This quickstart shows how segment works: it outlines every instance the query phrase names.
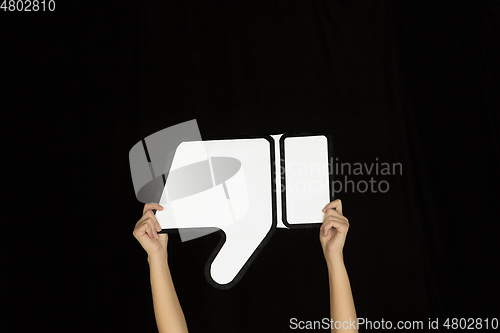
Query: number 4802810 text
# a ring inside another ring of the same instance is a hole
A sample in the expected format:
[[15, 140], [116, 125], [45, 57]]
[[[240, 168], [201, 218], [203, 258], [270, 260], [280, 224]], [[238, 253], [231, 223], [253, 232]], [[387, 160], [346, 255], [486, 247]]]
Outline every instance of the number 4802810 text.
[[6, 11], [12, 11], [10, 12], [16, 11], [20, 12], [39, 11], [55, 11], [55, 1], [53, 0], [45, 1], [47, 0], [3, 0], [2, 4], [0, 5], [0, 9]]

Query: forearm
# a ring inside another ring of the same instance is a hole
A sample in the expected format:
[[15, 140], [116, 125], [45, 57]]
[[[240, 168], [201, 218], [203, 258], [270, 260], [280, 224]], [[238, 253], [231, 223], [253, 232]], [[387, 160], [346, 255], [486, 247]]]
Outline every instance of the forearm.
[[188, 332], [185, 318], [176, 293], [171, 276], [168, 264], [166, 259], [155, 257], [150, 257], [148, 260], [150, 268], [150, 278], [154, 309], [156, 321], [159, 333], [173, 333]]
[[358, 332], [358, 330], [351, 327], [350, 323], [356, 321], [357, 319], [354, 303], [349, 280], [343, 260], [343, 256], [341, 254], [328, 259], [327, 262], [329, 278], [330, 300], [330, 314], [334, 324], [337, 322], [343, 326], [339, 329], [332, 329], [332, 332]]

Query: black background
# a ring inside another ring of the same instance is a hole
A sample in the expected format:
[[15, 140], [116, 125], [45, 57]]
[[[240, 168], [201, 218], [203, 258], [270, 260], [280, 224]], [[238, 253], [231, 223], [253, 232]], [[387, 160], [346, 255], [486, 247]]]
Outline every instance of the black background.
[[[129, 148], [147, 135], [184, 121], [196, 119], [203, 137], [259, 135], [298, 132], [330, 132], [333, 138], [333, 154], [339, 163], [402, 163], [402, 174], [373, 176], [376, 181], [386, 180], [391, 186], [387, 193], [336, 192], [352, 225], [343, 251], [358, 316], [374, 321], [422, 320], [427, 328], [428, 319], [499, 317], [498, 215], [500, 177], [499, 120], [500, 103], [499, 34], [500, 5], [498, 1], [288, 1], [56, 2], [55, 12], [0, 12], [2, 28], [2, 110], [7, 114], [5, 124], [7, 162], [23, 175], [14, 187], [22, 193], [8, 203], [12, 218], [5, 220], [4, 238], [14, 243], [2, 251], [2, 260], [10, 265], [1, 274], [2, 293], [13, 297], [6, 304], [16, 325], [5, 331], [23, 332], [25, 327], [88, 332], [155, 332], [155, 326], [146, 254], [131, 233], [144, 207], [135, 197], [128, 162]], [[182, 243], [177, 233], [170, 236], [169, 259], [174, 283], [191, 332], [288, 332], [290, 319], [319, 320], [329, 315], [327, 271], [316, 229], [278, 230], [236, 286], [229, 290], [216, 290], [205, 281], [204, 264], [220, 240], [218, 233]], [[354, 181], [369, 181], [372, 175], [347, 176]], [[204, 216], [194, 208], [192, 214]]]

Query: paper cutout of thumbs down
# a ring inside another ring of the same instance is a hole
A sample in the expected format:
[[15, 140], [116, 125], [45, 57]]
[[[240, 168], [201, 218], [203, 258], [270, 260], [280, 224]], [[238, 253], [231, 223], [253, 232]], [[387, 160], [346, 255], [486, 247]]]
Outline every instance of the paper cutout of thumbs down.
[[301, 228], [318, 227], [322, 222], [324, 205], [332, 200], [332, 176], [328, 169], [330, 153], [329, 135], [325, 133], [315, 134], [300, 134], [270, 135], [257, 137], [229, 138], [181, 142], [176, 149], [158, 202], [165, 208], [155, 213], [163, 232], [178, 231], [183, 242], [221, 230], [222, 239], [208, 260], [205, 269], [205, 274], [209, 283], [219, 289], [228, 289], [236, 284], [277, 228]]

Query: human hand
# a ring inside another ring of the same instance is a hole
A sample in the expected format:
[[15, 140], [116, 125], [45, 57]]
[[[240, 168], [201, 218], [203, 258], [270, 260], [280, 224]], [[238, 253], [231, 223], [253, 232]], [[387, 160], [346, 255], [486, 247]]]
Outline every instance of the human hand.
[[320, 240], [325, 257], [328, 263], [333, 259], [337, 257], [342, 258], [342, 252], [349, 226], [349, 222], [347, 218], [343, 216], [341, 200], [340, 199], [336, 199], [325, 206], [322, 211], [325, 213], [323, 223], [320, 229]]
[[148, 261], [150, 257], [159, 257], [166, 260], [167, 258], [167, 252], [168, 234], [164, 233], [160, 234], [156, 232], [161, 231], [161, 227], [152, 209], [163, 210], [161, 205], [154, 203], [149, 203], [144, 206], [142, 218], [136, 223], [133, 233], [134, 237], [139, 241], [141, 245], [146, 251], [148, 255]]

